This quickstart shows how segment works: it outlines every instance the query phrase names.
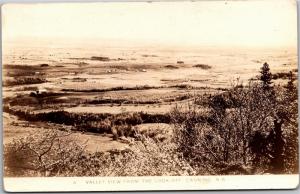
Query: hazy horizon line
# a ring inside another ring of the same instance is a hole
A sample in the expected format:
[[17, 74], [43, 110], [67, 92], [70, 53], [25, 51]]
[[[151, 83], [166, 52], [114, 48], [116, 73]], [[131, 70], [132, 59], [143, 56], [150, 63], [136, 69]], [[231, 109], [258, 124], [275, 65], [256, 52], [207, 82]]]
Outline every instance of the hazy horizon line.
[[89, 47], [118, 47], [122, 48], [147, 47], [171, 48], [174, 49], [201, 49], [201, 48], [226, 50], [239, 49], [248, 49], [250, 50], [255, 49], [262, 50], [260, 49], [281, 50], [298, 50], [298, 45], [278, 45], [274, 46], [266, 45], [268, 46], [256, 45], [248, 45], [226, 44], [211, 44], [207, 43], [197, 44], [186, 43], [188, 44], [180, 43], [156, 42], [151, 40], [145, 41], [138, 40], [120, 39], [98, 38], [86, 38], [82, 39], [76, 38], [67, 38], [63, 37], [51, 38], [21, 37], [23, 38], [2, 40], [3, 47], [7, 46], [11, 48], [14, 44], [17, 47], [23, 45], [30, 48], [29, 42], [33, 47], [58, 47], [74, 47], [78, 46], [80, 47], [84, 46]]

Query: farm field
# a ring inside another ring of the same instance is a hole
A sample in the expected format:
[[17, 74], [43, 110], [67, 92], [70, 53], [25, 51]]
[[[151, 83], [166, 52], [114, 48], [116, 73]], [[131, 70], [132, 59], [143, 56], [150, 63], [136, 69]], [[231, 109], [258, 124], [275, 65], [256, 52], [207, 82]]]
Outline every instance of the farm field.
[[201, 0], [197, 1], [151, 2], [89, 2], [59, 3], [7, 3], [1, 7], [2, 55], [2, 83], [3, 181], [5, 191], [10, 192], [135, 191], [179, 190], [292, 189], [298, 187], [299, 161], [298, 58], [297, 9], [296, 1], [276, 0], [254, 1]]
[[[142, 113], [153, 115], [167, 115], [173, 109], [177, 107], [187, 107], [196, 100], [198, 95], [212, 95], [224, 92], [237, 80], [242, 83], [246, 83], [251, 79], [255, 79], [262, 62], [267, 61], [271, 66], [274, 73], [288, 73], [287, 69], [297, 73], [296, 57], [294, 53], [274, 51], [275, 55], [259, 52], [260, 56], [252, 50], [242, 50], [241, 53], [235, 54], [229, 50], [216, 52], [210, 49], [204, 50], [163, 50], [159, 51], [146, 49], [131, 49], [125, 51], [121, 48], [112, 48], [102, 49], [102, 52], [95, 52], [96, 48], [85, 49], [83, 54], [80, 49], [59, 48], [55, 49], [35, 48], [20, 48], [16, 50], [9, 50], [10, 55], [4, 55], [3, 78], [3, 95], [4, 105], [12, 109], [26, 111], [36, 114], [47, 113], [55, 111], [63, 111], [74, 114], [108, 114], [112, 115]], [[105, 136], [89, 132], [89, 134], [78, 133], [73, 136], [79, 136], [82, 143], [86, 139], [90, 139], [88, 149], [93, 150], [98, 150], [99, 145], [107, 145], [101, 150], [116, 149], [122, 149], [126, 143], [118, 143], [119, 139], [112, 139], [110, 131]], [[16, 125], [24, 126], [23, 121], [6, 112], [3, 118], [5, 125], [5, 143], [13, 138], [11, 134], [17, 133], [17, 137], [24, 136], [40, 127], [40, 123], [30, 125], [23, 130]], [[150, 126], [160, 122], [151, 120], [150, 123], [142, 123]], [[277, 79], [276, 83], [284, 83], [284, 79]], [[90, 129], [79, 129], [85, 131]], [[169, 125], [169, 121], [164, 122]]]

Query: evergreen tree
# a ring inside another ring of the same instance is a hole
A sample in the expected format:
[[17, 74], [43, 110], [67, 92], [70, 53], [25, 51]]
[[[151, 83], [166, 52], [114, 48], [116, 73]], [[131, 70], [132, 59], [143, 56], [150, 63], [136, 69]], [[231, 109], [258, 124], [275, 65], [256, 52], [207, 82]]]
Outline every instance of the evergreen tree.
[[294, 76], [293, 72], [291, 70], [289, 73], [289, 80], [286, 86], [285, 85], [286, 91], [287, 100], [290, 102], [291, 102], [295, 100], [297, 100], [297, 89], [295, 85], [294, 86], [294, 82], [296, 79]]
[[298, 148], [299, 141], [298, 140], [298, 92], [297, 87], [295, 82], [297, 78], [294, 73], [290, 71], [288, 83], [284, 86], [285, 88], [285, 92], [282, 104], [282, 109], [285, 114], [287, 119], [286, 126], [289, 130], [288, 139], [287, 139], [284, 151], [284, 156], [285, 160], [284, 163], [286, 168], [289, 169], [289, 172], [296, 173], [299, 171], [298, 156], [299, 155]]
[[260, 80], [262, 81], [262, 85], [264, 89], [269, 89], [271, 88], [272, 80], [271, 82], [272, 78], [272, 75], [270, 71], [269, 64], [267, 63], [264, 63], [262, 68], [261, 66], [261, 72], [260, 70], [261, 75], [260, 76]]

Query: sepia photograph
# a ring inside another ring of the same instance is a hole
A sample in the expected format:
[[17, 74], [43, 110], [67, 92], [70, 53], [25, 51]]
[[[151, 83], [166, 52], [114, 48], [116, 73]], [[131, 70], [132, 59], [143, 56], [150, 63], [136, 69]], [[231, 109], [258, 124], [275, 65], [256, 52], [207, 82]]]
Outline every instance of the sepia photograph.
[[[298, 117], [298, 65], [297, 42], [297, 2], [293, 0], [256, 0], [234, 1], [223, 0], [203, 1], [152, 2], [101, 2], [79, 3], [20, 3], [4, 4], [1, 8], [2, 54], [3, 166], [4, 186], [7, 191], [69, 191], [110, 190], [172, 190], [278, 188], [296, 188], [299, 182]], [[253, 183], [248, 185], [238, 184], [230, 179]], [[61, 186], [53, 187], [53, 181], [58, 181]]]

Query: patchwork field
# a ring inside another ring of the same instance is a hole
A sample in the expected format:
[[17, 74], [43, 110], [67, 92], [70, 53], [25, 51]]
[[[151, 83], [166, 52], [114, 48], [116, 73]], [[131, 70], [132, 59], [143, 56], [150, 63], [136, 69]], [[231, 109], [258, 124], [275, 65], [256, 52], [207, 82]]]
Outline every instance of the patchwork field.
[[[10, 51], [11, 55], [4, 55], [3, 74], [3, 135], [7, 168], [6, 172], [8, 176], [79, 176], [160, 175], [229, 174], [248, 174], [263, 173], [264, 165], [257, 167], [252, 160], [261, 153], [252, 153], [265, 141], [260, 139], [269, 133], [268, 138], [272, 138], [269, 130], [274, 126], [268, 115], [277, 123], [279, 107], [288, 107], [287, 111], [293, 119], [296, 115], [292, 103], [297, 103], [293, 96], [295, 92], [294, 85], [298, 81], [292, 77], [298, 75], [296, 54], [286, 51], [260, 51], [242, 50], [238, 52], [208, 49], [184, 50], [156, 50], [136, 48], [128, 49], [115, 48], [97, 49], [62, 49], [24, 48]], [[289, 125], [284, 126], [284, 138], [293, 137], [286, 149], [289, 153], [295, 150], [295, 131], [297, 122], [290, 121]], [[266, 90], [260, 76], [263, 67], [270, 67], [272, 74], [272, 90]], [[288, 163], [291, 167], [284, 167], [289, 174], [296, 168], [293, 157]], [[270, 101], [270, 96], [277, 95], [276, 101]], [[255, 136], [258, 128], [262, 131], [259, 137]], [[158, 167], [164, 170], [155, 172], [151, 169]], [[252, 144], [257, 137], [260, 143]], [[285, 104], [285, 98], [289, 98], [289, 104]], [[246, 166], [251, 162], [251, 170]], [[246, 143], [253, 147], [245, 147]]]
[[[129, 50], [125, 52], [120, 49], [107, 49], [100, 53], [93, 51], [83, 53], [78, 49], [69, 50], [63, 49], [25, 49], [13, 50], [10, 55], [5, 55], [3, 70], [3, 97], [4, 105], [12, 109], [29, 112], [35, 114], [49, 113], [55, 111], [63, 111], [77, 115], [92, 114], [108, 114], [113, 115], [141, 113], [152, 115], [167, 115], [174, 108], [188, 106], [200, 95], [209, 95], [221, 93], [231, 87], [231, 83], [238, 81], [242, 83], [254, 78], [262, 62], [268, 60], [271, 65], [273, 72], [280, 72], [279, 79], [274, 81], [280, 83], [288, 70], [297, 71], [296, 58], [292, 53], [277, 53], [276, 57], [272, 57], [265, 54], [260, 59], [258, 54], [245, 51], [236, 55], [229, 51], [216, 53], [210, 50], [201, 50], [187, 51], [181, 50], [169, 51]], [[40, 122], [32, 122], [22, 129], [26, 122], [6, 112], [3, 118], [5, 127], [4, 137], [5, 143], [13, 138], [25, 135], [42, 127]], [[107, 135], [91, 133], [76, 133], [75, 135], [81, 142], [89, 139], [87, 149], [96, 150], [118, 149], [124, 147], [120, 140], [112, 138], [112, 132], [107, 132]], [[141, 121], [142, 125], [155, 126], [159, 122], [152, 119], [149, 124]], [[164, 124], [169, 125], [167, 120]], [[77, 126], [68, 126], [72, 128]]]

